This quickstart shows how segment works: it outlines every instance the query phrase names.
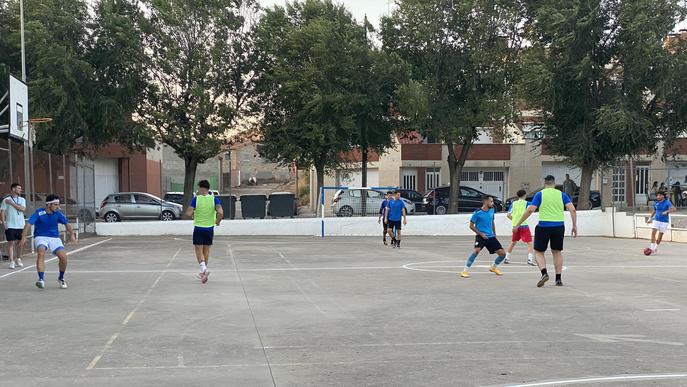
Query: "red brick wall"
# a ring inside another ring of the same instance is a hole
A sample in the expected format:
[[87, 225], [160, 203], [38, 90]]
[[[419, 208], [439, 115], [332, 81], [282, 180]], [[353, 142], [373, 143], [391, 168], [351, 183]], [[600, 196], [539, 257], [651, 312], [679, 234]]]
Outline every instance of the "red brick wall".
[[687, 155], [687, 139], [681, 138], [676, 140], [672, 147], [666, 150], [667, 155], [668, 154]]
[[401, 144], [401, 159], [404, 160], [437, 160], [437, 161], [442, 159], [442, 144]]
[[152, 160], [147, 160], [147, 188], [145, 192], [161, 197], [162, 195], [161, 188], [161, 162]]
[[416, 167], [417, 175], [417, 191], [423, 194], [426, 190], [425, 181], [426, 168], [422, 167], [418, 167], [417, 169]]
[[[347, 152], [340, 155], [341, 159], [348, 162], [362, 162], [362, 152], [358, 149], [353, 149]], [[368, 151], [368, 162], [375, 162], [379, 161], [379, 155], [373, 151]]]
[[130, 177], [130, 172], [129, 168], [130, 162], [129, 158], [119, 158], [119, 187], [120, 191], [125, 192], [131, 190]]

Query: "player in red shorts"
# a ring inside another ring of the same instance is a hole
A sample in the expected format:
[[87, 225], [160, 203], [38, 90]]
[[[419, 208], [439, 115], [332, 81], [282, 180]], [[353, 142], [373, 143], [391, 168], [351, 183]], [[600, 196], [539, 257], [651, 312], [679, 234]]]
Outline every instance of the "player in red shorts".
[[[527, 261], [528, 265], [534, 266], [533, 255], [532, 235], [527, 222], [525, 222], [512, 233], [512, 241], [507, 250], [506, 258], [504, 263], [509, 263], [511, 253], [519, 240], [527, 244], [528, 250], [528, 259]], [[517, 193], [518, 199], [512, 203], [511, 207], [508, 212], [507, 216], [512, 222], [514, 227], [526, 210], [530, 203], [526, 201], [526, 191], [520, 189]]]

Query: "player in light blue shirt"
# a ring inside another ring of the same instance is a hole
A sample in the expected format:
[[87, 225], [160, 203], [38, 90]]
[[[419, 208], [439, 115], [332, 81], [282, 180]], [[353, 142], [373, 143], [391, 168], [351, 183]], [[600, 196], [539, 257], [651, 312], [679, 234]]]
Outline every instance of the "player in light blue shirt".
[[663, 236], [670, 224], [669, 214], [676, 211], [676, 209], [666, 197], [665, 192], [662, 191], [657, 193], [652, 212], [650, 217], [647, 223], [652, 223], [652, 228], [651, 243], [650, 247], [652, 255], [656, 254], [658, 245], [660, 245]]
[[0, 219], [3, 223], [7, 244], [9, 261], [10, 259], [9, 269], [15, 269], [15, 267], [24, 267], [21, 259], [22, 247], [19, 242], [25, 225], [24, 213], [26, 209], [26, 200], [20, 196], [22, 192], [22, 186], [16, 182], [11, 185], [11, 194], [4, 199], [0, 205]]
[[388, 202], [386, 211], [385, 212], [385, 220], [387, 224], [389, 236], [392, 238], [391, 245], [394, 248], [400, 248], [402, 225], [407, 225], [406, 216], [406, 210], [405, 205], [400, 195], [400, 191], [396, 190], [392, 199]]
[[496, 253], [497, 257], [491, 266], [490, 271], [499, 276], [503, 274], [498, 267], [505, 259], [506, 253], [495, 235], [494, 211], [493, 207], [494, 203], [493, 197], [486, 195], [482, 198], [482, 207], [474, 212], [470, 220], [470, 228], [476, 235], [473, 252], [469, 256], [466, 262], [464, 269], [459, 275], [463, 278], [470, 278], [469, 271], [476, 258], [483, 248], [487, 248], [490, 254]]
[[64, 277], [67, 265], [67, 256], [59, 232], [58, 224], [63, 224], [66, 228], [67, 232], [71, 234], [71, 242], [77, 243], [76, 235], [67, 219], [60, 210], [60, 198], [56, 195], [48, 195], [45, 208], [37, 209], [29, 219], [23, 230], [21, 241], [22, 245], [24, 244], [32, 226], [34, 226], [34, 242], [37, 253], [36, 267], [39, 278], [35, 285], [42, 290], [45, 286], [44, 278], [45, 272], [45, 256], [48, 251], [57, 256], [59, 260], [59, 273], [58, 281], [60, 288], [66, 289], [67, 285]]

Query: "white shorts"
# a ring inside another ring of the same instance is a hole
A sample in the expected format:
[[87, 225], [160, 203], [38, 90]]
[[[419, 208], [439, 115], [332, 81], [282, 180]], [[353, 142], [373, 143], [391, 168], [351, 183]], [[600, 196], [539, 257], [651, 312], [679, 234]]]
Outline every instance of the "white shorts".
[[43, 247], [48, 251], [54, 254], [60, 250], [64, 250], [64, 246], [60, 238], [47, 237], [39, 236], [35, 238], [35, 248], [38, 249], [41, 247]]
[[652, 223], [652, 228], [658, 230], [658, 232], [663, 233], [665, 233], [667, 230], [669, 226], [669, 223], [667, 222], [663, 222], [654, 220]]

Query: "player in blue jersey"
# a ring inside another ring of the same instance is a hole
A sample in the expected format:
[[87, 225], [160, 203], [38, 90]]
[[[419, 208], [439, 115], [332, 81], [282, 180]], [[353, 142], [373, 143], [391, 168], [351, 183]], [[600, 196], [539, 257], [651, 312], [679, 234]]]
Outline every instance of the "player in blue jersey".
[[60, 198], [56, 195], [48, 195], [45, 208], [38, 208], [29, 219], [22, 232], [21, 244], [24, 245], [32, 226], [34, 226], [34, 242], [37, 253], [36, 265], [38, 276], [38, 280], [35, 285], [42, 290], [45, 286], [44, 276], [45, 274], [45, 256], [48, 251], [58, 257], [59, 261], [59, 274], [58, 281], [60, 288], [66, 289], [67, 285], [64, 277], [67, 266], [67, 255], [60, 237], [58, 224], [64, 225], [70, 236], [72, 242], [77, 243], [76, 235], [64, 214], [60, 210]]
[[494, 211], [493, 207], [494, 203], [493, 197], [486, 195], [482, 197], [482, 207], [474, 212], [470, 220], [470, 228], [476, 235], [473, 251], [467, 260], [464, 269], [459, 275], [463, 278], [470, 278], [469, 271], [476, 258], [483, 248], [487, 248], [490, 254], [496, 253], [497, 257], [489, 270], [498, 276], [503, 274], [498, 267], [505, 259], [506, 253], [495, 235]]
[[388, 233], [391, 238], [391, 245], [395, 248], [400, 248], [401, 238], [401, 233], [402, 225], [407, 225], [406, 214], [406, 210], [404, 202], [401, 200], [400, 191], [396, 190], [394, 193], [394, 197], [388, 202], [387, 209], [385, 212], [385, 219], [387, 223]]
[[653, 205], [653, 210], [647, 223], [652, 223], [652, 229], [650, 250], [652, 255], [657, 254], [657, 249], [661, 242], [664, 234], [667, 230], [670, 224], [669, 214], [676, 211], [676, 209], [666, 197], [665, 192], [657, 192], [656, 199]]
[[386, 216], [386, 211], [388, 204], [391, 199], [392, 195], [392, 191], [387, 191], [384, 200], [381, 205], [379, 211], [378, 224], [382, 222], [383, 228], [383, 244], [387, 246], [387, 238], [386, 240], [388, 226]]

